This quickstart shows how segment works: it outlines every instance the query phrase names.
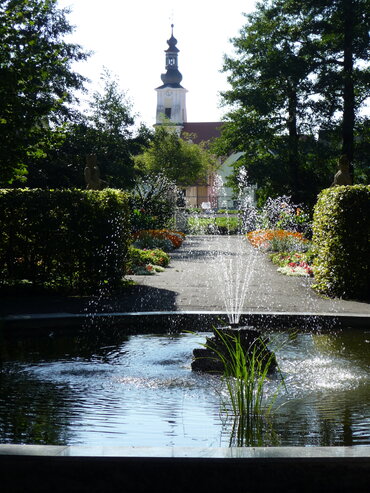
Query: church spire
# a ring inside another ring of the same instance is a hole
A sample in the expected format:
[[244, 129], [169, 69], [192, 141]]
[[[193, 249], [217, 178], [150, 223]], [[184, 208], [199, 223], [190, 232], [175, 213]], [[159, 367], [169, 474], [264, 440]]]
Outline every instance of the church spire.
[[171, 23], [171, 36], [169, 40], [167, 40], [168, 47], [165, 51], [165, 64], [166, 72], [160, 76], [165, 87], [181, 87], [180, 83], [182, 80], [182, 75], [178, 69], [178, 56], [179, 50], [176, 45], [177, 45], [177, 39], [174, 37], [173, 32], [174, 25]]
[[165, 51], [165, 66], [166, 72], [161, 75], [163, 84], [156, 88], [157, 94], [157, 109], [156, 124], [162, 124], [165, 118], [171, 122], [176, 126], [181, 126], [186, 121], [186, 94], [187, 90], [179, 83], [182, 81], [182, 75], [178, 69], [178, 56], [179, 50], [177, 47], [177, 40], [174, 36], [173, 31], [174, 25], [171, 23], [171, 37], [167, 41], [168, 47]]

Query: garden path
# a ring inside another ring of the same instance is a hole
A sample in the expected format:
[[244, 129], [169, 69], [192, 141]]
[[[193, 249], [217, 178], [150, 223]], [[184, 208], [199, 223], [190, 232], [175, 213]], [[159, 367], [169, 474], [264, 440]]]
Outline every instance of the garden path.
[[[227, 286], [236, 286], [236, 292], [240, 292], [243, 286], [244, 279], [249, 277], [249, 281], [245, 287], [245, 296], [240, 310], [246, 312], [336, 313], [361, 314], [370, 315], [370, 304], [366, 303], [336, 299], [332, 300], [321, 297], [311, 289], [312, 279], [308, 278], [285, 276], [277, 272], [276, 268], [265, 255], [258, 252], [241, 237], [233, 236], [204, 236], [188, 236], [180, 249], [173, 252], [170, 265], [163, 273], [149, 276], [129, 276], [135, 281], [135, 285], [125, 289], [113, 296], [105, 297], [103, 293], [98, 296], [91, 298], [53, 296], [7, 297], [0, 300], [0, 315], [56, 313], [167, 311], [227, 311], [226, 300], [236, 295], [228, 292]], [[231, 273], [232, 281], [225, 282], [223, 274], [227, 265]]]
[[[157, 298], [170, 289], [172, 295], [172, 309], [198, 311], [210, 310], [221, 311], [226, 310], [225, 302], [228, 296], [227, 283], [224, 279], [225, 263], [232, 262], [232, 283], [237, 283], [235, 292], [240, 292], [245, 277], [251, 276], [245, 290], [245, 297], [242, 307], [242, 311], [267, 312], [363, 313], [370, 314], [370, 304], [352, 301], [324, 299], [311, 289], [312, 279], [304, 277], [288, 277], [277, 272], [276, 268], [265, 255], [255, 250], [245, 239], [235, 236], [188, 236], [182, 247], [171, 254], [172, 259], [169, 267], [162, 274], [151, 276], [132, 276], [132, 278], [142, 286], [147, 288], [147, 292], [136, 303], [137, 309], [147, 311], [152, 306], [158, 307], [162, 302]], [[162, 297], [163, 310], [171, 307], [167, 305], [166, 296]], [[149, 288], [154, 288], [152, 294]]]

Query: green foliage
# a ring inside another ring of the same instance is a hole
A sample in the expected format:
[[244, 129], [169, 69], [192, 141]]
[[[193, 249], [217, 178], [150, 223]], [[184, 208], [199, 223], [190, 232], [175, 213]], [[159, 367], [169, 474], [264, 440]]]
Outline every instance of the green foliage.
[[158, 248], [151, 250], [144, 250], [133, 247], [130, 247], [128, 254], [129, 261], [128, 262], [128, 271], [132, 270], [136, 267], [144, 267], [148, 265], [154, 265], [162, 267], [167, 267], [170, 261], [169, 255], [164, 251]]
[[311, 266], [315, 258], [315, 254], [311, 249], [306, 252], [283, 252], [273, 253], [269, 255], [270, 258], [273, 264], [277, 265], [279, 267], [285, 267], [292, 263], [296, 263], [305, 262]]
[[270, 258], [273, 263], [278, 266], [278, 272], [291, 276], [308, 276], [313, 277], [314, 273], [312, 267], [313, 261], [314, 263], [315, 253], [311, 250], [304, 253], [300, 252], [282, 252], [270, 254]]
[[347, 186], [333, 187], [322, 191], [318, 199], [314, 214], [313, 231], [313, 242], [316, 255], [315, 270], [316, 287], [320, 292], [336, 297], [370, 299], [370, 186], [357, 185], [355, 186]]
[[178, 135], [164, 126], [159, 126], [156, 130], [154, 137], [146, 151], [135, 158], [135, 163], [138, 170], [145, 174], [152, 173], [160, 173], [164, 175], [171, 181], [180, 186], [185, 186], [194, 184], [199, 179], [206, 179], [207, 170], [215, 163], [209, 152], [204, 149], [199, 145], [184, 140], [178, 137]]
[[351, 165], [351, 172], [355, 152], [354, 129], [359, 117], [359, 110], [369, 96], [370, 81], [369, 72], [369, 39], [370, 5], [369, 0], [327, 0], [319, 2], [315, 0], [308, 0], [304, 2], [297, 0], [279, 0], [288, 15], [294, 19], [300, 21], [299, 35], [305, 38], [306, 53], [311, 60], [315, 78], [313, 86], [313, 93], [321, 96], [310, 101], [310, 106], [313, 111], [312, 115], [319, 114], [327, 129], [329, 122], [337, 122], [340, 113], [341, 147], [341, 154], [346, 155]]
[[35, 287], [81, 293], [95, 290], [102, 286], [112, 287], [120, 284], [124, 271], [130, 231], [127, 194], [109, 189], [102, 191], [20, 189], [11, 190], [2, 189], [0, 193], [0, 222], [1, 226], [0, 249], [1, 284], [5, 286], [25, 281]]
[[87, 59], [87, 55], [81, 51], [80, 46], [63, 41], [63, 37], [71, 33], [72, 29], [66, 18], [67, 10], [58, 10], [56, 0], [2, 0], [0, 4], [0, 163], [1, 170], [0, 184], [7, 185], [16, 180], [24, 180], [29, 160], [44, 157], [53, 144], [53, 140], [49, 136], [50, 131], [49, 124], [58, 124], [71, 114], [69, 106], [73, 99], [73, 91], [83, 88], [84, 78], [73, 72], [70, 66], [75, 62]]
[[219, 214], [240, 214], [241, 211], [240, 210], [228, 209], [218, 209], [217, 212]]
[[280, 253], [289, 252], [307, 252], [310, 248], [310, 243], [308, 242], [299, 241], [298, 239], [290, 236], [285, 236], [281, 237], [277, 236], [273, 236], [269, 241], [267, 247], [266, 245], [265, 251], [270, 252], [282, 252]]
[[147, 175], [138, 176], [131, 192], [130, 204], [131, 208], [131, 218], [132, 230], [135, 231], [150, 229], [156, 229], [166, 227], [174, 215], [178, 193], [176, 185], [161, 173], [152, 173]]
[[311, 218], [303, 205], [299, 205], [294, 204], [289, 196], [281, 196], [274, 198], [268, 198], [261, 209], [256, 211], [257, 216], [256, 221], [259, 227], [263, 229], [279, 229], [302, 233], [307, 238], [311, 237], [312, 233], [311, 228]]
[[144, 125], [134, 130], [135, 119], [132, 113], [132, 106], [125, 93], [120, 90], [118, 81], [112, 77], [110, 73], [105, 71], [102, 76], [103, 86], [100, 91], [93, 94], [88, 114], [83, 116], [76, 116], [71, 123], [50, 133], [56, 142], [47, 155], [30, 162], [27, 184], [31, 187], [52, 188], [85, 188], [84, 175], [83, 171], [86, 165], [86, 155], [95, 154], [102, 178], [113, 188], [121, 188], [126, 189], [132, 187], [135, 178], [133, 156], [142, 151], [142, 147], [148, 144], [150, 132]]
[[191, 216], [188, 219], [188, 232], [191, 234], [219, 234], [223, 235], [230, 234], [239, 234], [241, 225], [241, 220], [237, 217], [215, 217], [203, 218]]
[[223, 376], [228, 396], [228, 402], [224, 403], [224, 408], [227, 413], [231, 412], [234, 422], [230, 442], [240, 446], [259, 446], [266, 427], [265, 420], [271, 412], [279, 390], [268, 396], [266, 394], [266, 386], [269, 375], [276, 367], [276, 361], [274, 353], [269, 351], [266, 346], [266, 342], [261, 338], [254, 342], [246, 353], [241, 342], [239, 334], [233, 335], [225, 333], [221, 330], [215, 329], [214, 331], [217, 337], [222, 343], [223, 349], [215, 350], [214, 345], [204, 347], [211, 349], [222, 362], [224, 370]]
[[[240, 167], [244, 167], [247, 172], [248, 184], [258, 184], [257, 195], [260, 205], [268, 196], [291, 195], [296, 202], [304, 202], [311, 206], [316, 202], [317, 192], [331, 185], [336, 169], [336, 162], [340, 154], [346, 154], [355, 166], [355, 176], [362, 181], [366, 175], [363, 168], [356, 173], [356, 165], [361, 161], [352, 136], [357, 131], [356, 142], [357, 148], [362, 140], [363, 131], [360, 126], [360, 111], [368, 97], [370, 84], [369, 71], [369, 0], [325, 0], [319, 2], [315, 0], [266, 0], [256, 4], [256, 11], [248, 15], [238, 37], [232, 40], [235, 51], [234, 57], [225, 57], [224, 70], [227, 74], [231, 89], [222, 94], [224, 103], [229, 109], [221, 138], [214, 146], [218, 154], [223, 155], [237, 151], [245, 152], [243, 158], [237, 161], [230, 185], [238, 191]], [[320, 139], [322, 131], [328, 132], [326, 142]]]
[[160, 220], [158, 220], [158, 216], [155, 216], [148, 213], [143, 209], [131, 208], [130, 220], [131, 226], [133, 232], [150, 229], [154, 229], [166, 225]]
[[355, 132], [355, 139], [356, 143], [354, 165], [354, 182], [360, 184], [370, 184], [370, 165], [368, 156], [370, 155], [370, 118], [365, 118], [356, 125]]
[[172, 241], [166, 238], [156, 237], [150, 234], [151, 233], [142, 232], [139, 238], [137, 238], [133, 244], [133, 246], [139, 249], [146, 249], [150, 250], [155, 249], [160, 249], [166, 252], [171, 252], [174, 248]]

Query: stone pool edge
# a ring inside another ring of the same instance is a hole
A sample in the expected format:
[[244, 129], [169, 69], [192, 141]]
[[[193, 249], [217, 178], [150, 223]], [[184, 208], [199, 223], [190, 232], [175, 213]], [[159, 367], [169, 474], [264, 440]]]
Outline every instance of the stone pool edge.
[[334, 446], [324, 447], [320, 446], [298, 447], [289, 446], [285, 447], [170, 447], [110, 446], [84, 446], [74, 445], [68, 446], [20, 444], [0, 444], [0, 456], [9, 455], [17, 456], [84, 457], [160, 458], [235, 459], [261, 459], [284, 458], [292, 459], [305, 458], [368, 458], [370, 468], [370, 446], [365, 445], [347, 446]]
[[245, 448], [194, 448], [170, 447], [166, 448], [51, 446], [27, 445], [5, 445], [0, 445], [0, 485], [5, 493], [64, 493], [68, 492], [91, 493], [121, 492], [150, 493], [158, 492], [165, 493], [203, 493], [207, 492], [220, 493], [236, 490], [253, 493], [272, 491], [276, 493], [317, 492], [368, 492], [370, 479], [370, 446], [334, 447], [279, 447]]

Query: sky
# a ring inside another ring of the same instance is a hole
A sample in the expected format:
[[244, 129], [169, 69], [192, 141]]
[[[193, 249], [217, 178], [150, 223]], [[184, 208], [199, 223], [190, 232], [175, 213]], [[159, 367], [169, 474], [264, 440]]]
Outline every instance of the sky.
[[151, 127], [155, 122], [156, 108], [156, 88], [162, 84], [160, 76], [165, 70], [165, 50], [168, 46], [166, 41], [171, 37], [171, 24], [174, 23], [174, 35], [177, 40], [179, 69], [183, 76], [182, 84], [187, 90], [187, 117], [189, 122], [220, 121], [225, 110], [220, 107], [219, 92], [228, 89], [226, 74], [221, 73], [224, 54], [233, 54], [233, 48], [229, 38], [237, 37], [246, 20], [242, 13], [253, 12], [256, 0], [229, 0], [229, 2], [212, 0], [58, 0], [59, 7], [69, 7], [72, 11], [67, 17], [71, 25], [75, 26], [74, 34], [66, 40], [79, 44], [87, 51], [94, 52], [88, 61], [77, 64], [72, 68], [92, 81], [88, 86], [91, 90], [99, 89], [99, 80], [104, 66], [118, 78], [120, 87], [127, 95], [133, 105], [133, 113], [138, 114], [137, 123], [142, 122]]

